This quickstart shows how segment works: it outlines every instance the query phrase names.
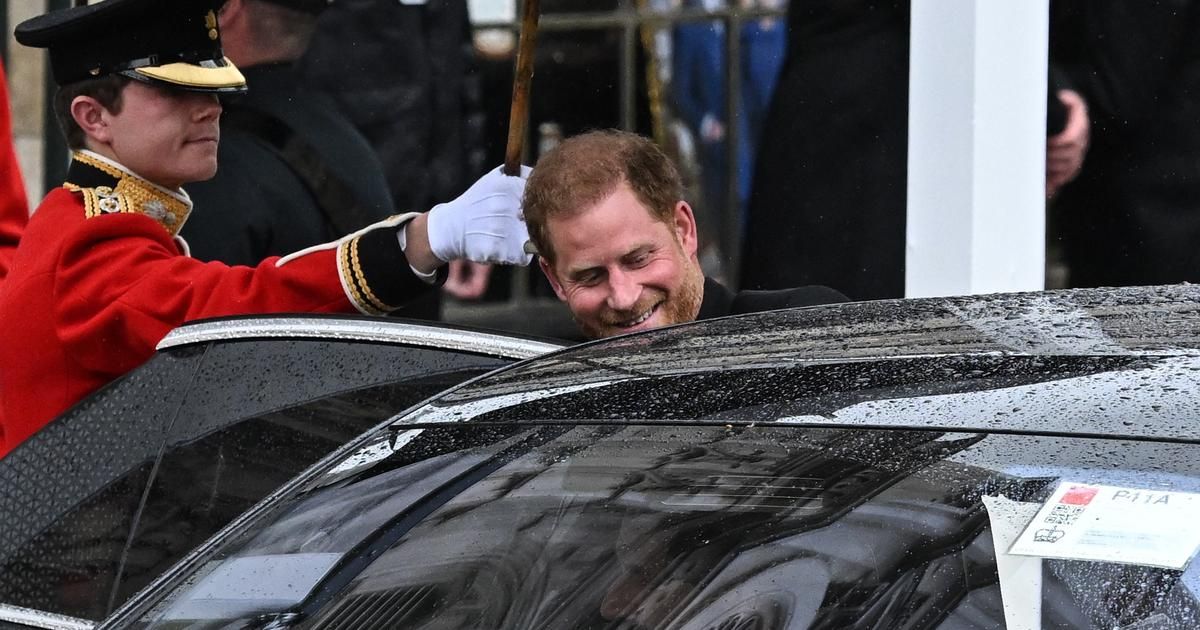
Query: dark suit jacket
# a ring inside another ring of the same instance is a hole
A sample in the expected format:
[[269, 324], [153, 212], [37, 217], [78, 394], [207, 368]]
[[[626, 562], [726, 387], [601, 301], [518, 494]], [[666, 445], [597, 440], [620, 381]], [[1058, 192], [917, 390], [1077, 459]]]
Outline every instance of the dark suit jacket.
[[714, 280], [706, 277], [704, 287], [704, 297], [696, 320], [701, 320], [731, 315], [797, 307], [846, 302], [850, 300], [845, 295], [829, 287], [814, 285], [778, 290], [748, 290], [735, 293]]
[[745, 220], [740, 286], [749, 289], [783, 289], [819, 283], [834, 286], [858, 300], [901, 297], [904, 291], [909, 27], [909, 0], [805, 0], [788, 4], [788, 49], [766, 119]]
[[1091, 141], [1080, 174], [1063, 189], [1048, 216], [1048, 237], [1063, 247], [1071, 287], [1124, 286], [1200, 281], [1200, 174], [1196, 166], [1200, 159], [1200, 47], [1200, 0], [1175, 0], [1168, 2], [1088, 2], [1084, 0], [1054, 0], [1051, 5], [1051, 58], [1086, 100], [1091, 124]]

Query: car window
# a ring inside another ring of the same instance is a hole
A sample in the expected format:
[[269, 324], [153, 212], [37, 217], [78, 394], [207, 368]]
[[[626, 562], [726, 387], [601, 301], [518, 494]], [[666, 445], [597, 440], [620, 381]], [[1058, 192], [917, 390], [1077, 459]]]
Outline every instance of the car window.
[[30, 513], [34, 524], [24, 526], [22, 538], [12, 535], [0, 569], [0, 602], [87, 619], [103, 617], [215, 531], [315, 461], [363, 431], [440, 390], [511, 362], [505, 359], [427, 348], [322, 340], [269, 340], [224, 342], [172, 349], [51, 425], [53, 432], [35, 438], [39, 446], [22, 446], [0, 464], [23, 483], [38, 478], [50, 489], [68, 485], [67, 498], [50, 500], [52, 508], [38, 510], [36, 498], [7, 488], [15, 519]]
[[[923, 627], [945, 630], [1005, 626], [1005, 608], [992, 530], [999, 522], [986, 503], [997, 497], [1028, 505], [1042, 505], [1061, 481], [1200, 493], [1200, 446], [1139, 441], [950, 432], [782, 427], [480, 424], [476, 425], [412, 427], [363, 447], [375, 460], [352, 469], [332, 469], [262, 521], [241, 531], [170, 596], [142, 616], [138, 627], [255, 627], [386, 628], [756, 628]], [[1034, 622], [1044, 628], [1195, 627], [1200, 620], [1193, 572], [1109, 562], [1043, 559], [1039, 588], [1013, 604], [1040, 611]]]
[[[156, 354], [148, 363], [66, 412], [0, 461], [0, 602], [51, 612], [99, 613], [96, 594], [104, 589], [106, 566], [110, 566], [126, 541], [167, 430], [203, 358], [203, 348], [189, 347]], [[89, 606], [74, 605], [75, 590], [80, 588], [92, 594]]]

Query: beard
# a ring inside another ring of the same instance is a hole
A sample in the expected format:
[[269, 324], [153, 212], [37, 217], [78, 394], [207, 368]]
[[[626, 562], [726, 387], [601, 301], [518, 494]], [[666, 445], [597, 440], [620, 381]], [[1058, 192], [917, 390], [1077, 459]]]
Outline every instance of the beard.
[[673, 299], [667, 301], [663, 306], [669, 325], [694, 321], [699, 312], [703, 297], [704, 276], [698, 264], [686, 264], [687, 271]]
[[698, 314], [703, 297], [704, 277], [699, 265], [685, 258], [684, 265], [685, 273], [679, 285], [670, 293], [657, 289], [646, 289], [633, 308], [622, 311], [607, 311], [597, 318], [589, 321], [575, 317], [575, 322], [587, 338], [594, 339], [604, 338], [628, 332], [621, 324], [629, 321], [657, 307], [663, 319], [659, 326], [663, 326], [694, 321]]

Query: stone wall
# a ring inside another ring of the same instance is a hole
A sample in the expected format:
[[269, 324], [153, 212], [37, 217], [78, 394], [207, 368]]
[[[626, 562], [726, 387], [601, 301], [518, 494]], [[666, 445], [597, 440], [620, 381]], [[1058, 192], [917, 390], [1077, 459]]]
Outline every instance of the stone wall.
[[9, 41], [7, 47], [10, 57], [7, 61], [7, 70], [16, 146], [32, 209], [44, 195], [42, 154], [43, 136], [43, 112], [45, 105], [44, 73], [46, 64], [44, 50], [31, 49], [16, 43], [12, 36], [12, 28], [20, 22], [45, 11], [45, 0], [0, 0], [7, 3], [8, 22], [5, 35]]

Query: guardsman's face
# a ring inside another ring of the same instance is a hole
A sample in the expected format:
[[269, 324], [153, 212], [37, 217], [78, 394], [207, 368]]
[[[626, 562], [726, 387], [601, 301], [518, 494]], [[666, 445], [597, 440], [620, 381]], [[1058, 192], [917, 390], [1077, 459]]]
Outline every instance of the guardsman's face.
[[663, 222], [653, 216], [626, 184], [622, 182], [605, 200], [572, 216], [548, 219], [546, 226], [555, 257], [553, 265], [541, 258], [540, 265], [560, 299], [566, 302], [579, 326], [588, 337], [597, 338], [655, 328], [695, 320], [703, 293], [703, 276], [696, 257], [697, 242], [695, 221], [690, 207], [682, 200], [676, 204], [671, 222]]
[[135, 173], [159, 185], [173, 189], [188, 183], [210, 179], [216, 173], [219, 136], [219, 120], [222, 109], [216, 95], [163, 88], [133, 81], [123, 89], [121, 113], [106, 112], [111, 133], [109, 147], [113, 158]]

